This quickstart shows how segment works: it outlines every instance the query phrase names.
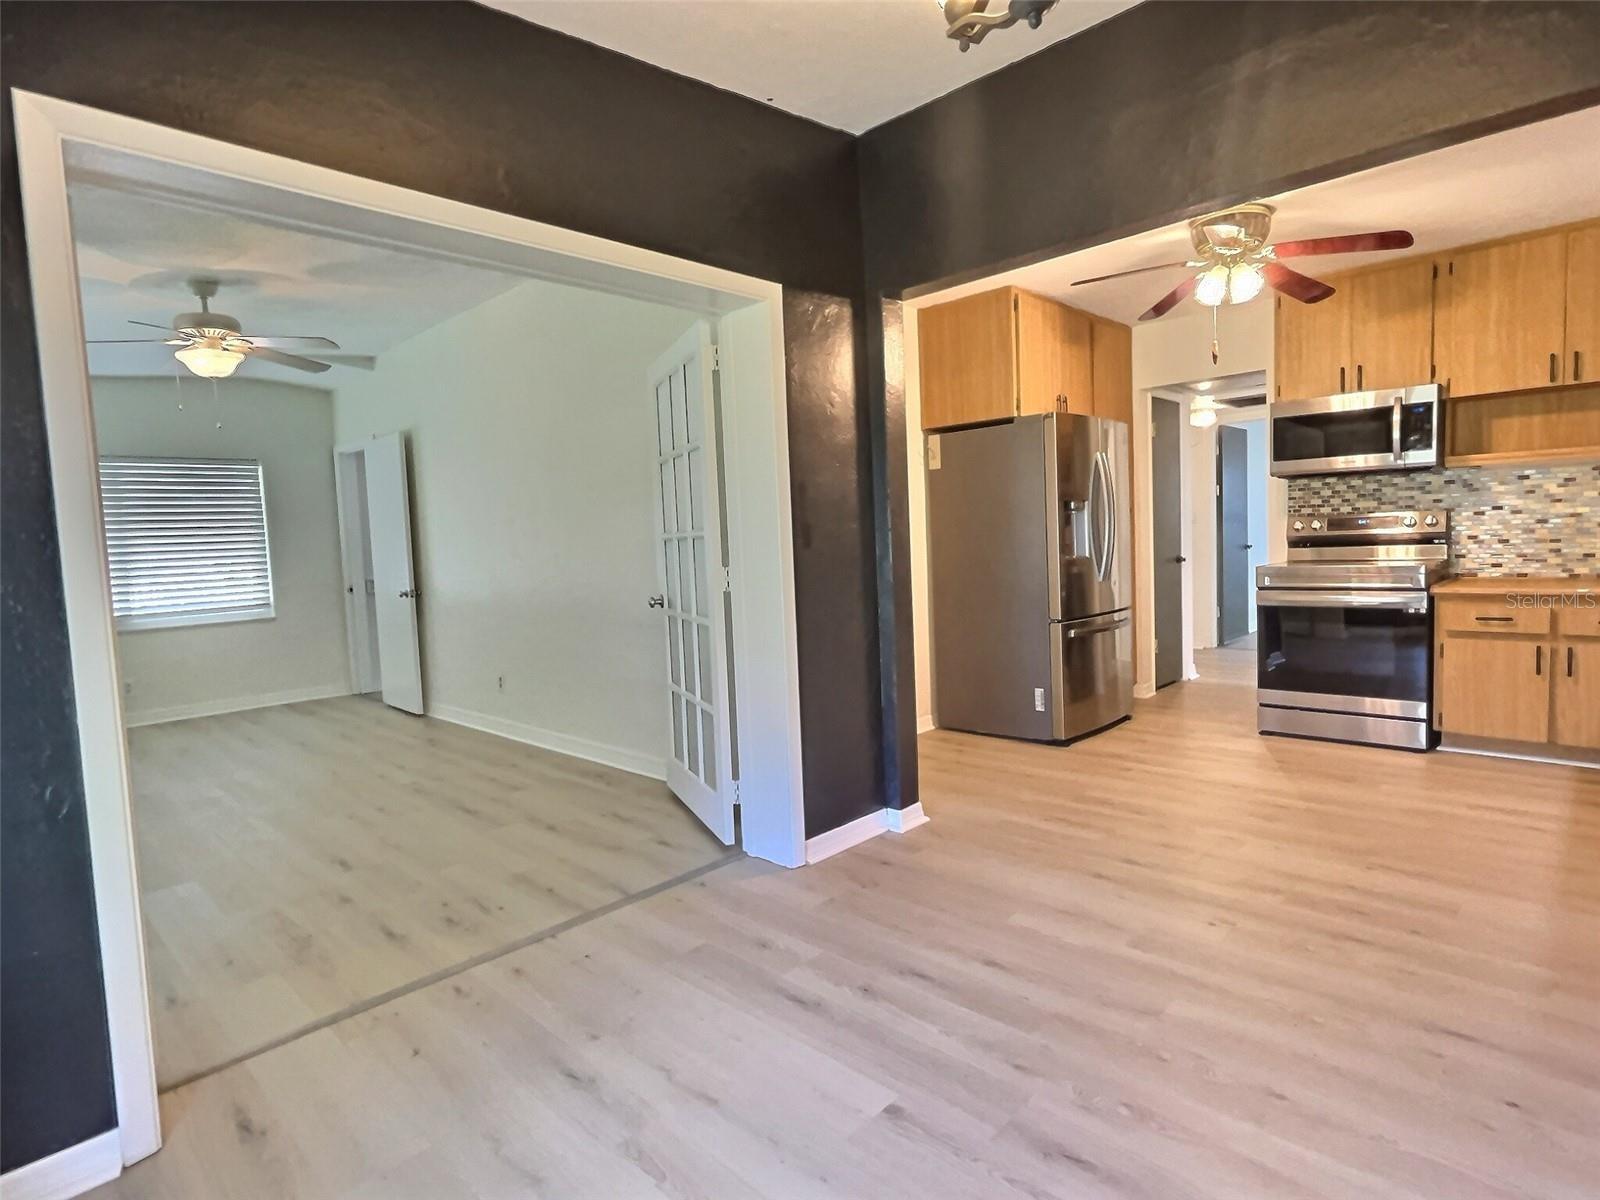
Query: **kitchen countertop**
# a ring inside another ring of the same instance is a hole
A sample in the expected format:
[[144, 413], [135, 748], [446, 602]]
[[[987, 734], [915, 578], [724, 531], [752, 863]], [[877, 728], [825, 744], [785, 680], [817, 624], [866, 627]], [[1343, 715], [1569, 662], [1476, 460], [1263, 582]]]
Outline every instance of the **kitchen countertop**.
[[1433, 585], [1431, 592], [1436, 595], [1496, 595], [1517, 594], [1566, 595], [1600, 591], [1600, 575], [1577, 576], [1460, 576], [1441, 581]]

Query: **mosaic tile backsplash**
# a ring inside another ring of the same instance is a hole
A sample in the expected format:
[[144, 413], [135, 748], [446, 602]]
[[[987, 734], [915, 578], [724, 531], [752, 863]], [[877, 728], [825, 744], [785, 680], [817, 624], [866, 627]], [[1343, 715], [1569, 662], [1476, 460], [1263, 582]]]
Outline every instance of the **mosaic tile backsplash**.
[[1288, 482], [1290, 517], [1329, 512], [1350, 513], [1436, 508], [1451, 510], [1455, 570], [1462, 575], [1576, 575], [1600, 573], [1600, 462], [1527, 466], [1440, 468], [1426, 471], [1291, 477]]

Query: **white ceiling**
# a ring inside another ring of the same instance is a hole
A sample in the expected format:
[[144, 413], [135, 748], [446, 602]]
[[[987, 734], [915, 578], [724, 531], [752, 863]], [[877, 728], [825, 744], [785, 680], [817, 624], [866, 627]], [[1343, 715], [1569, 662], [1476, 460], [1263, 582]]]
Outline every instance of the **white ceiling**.
[[[1600, 215], [1600, 178], [1595, 149], [1600, 143], [1600, 106], [1264, 199], [1278, 207], [1272, 227], [1272, 240], [1404, 228], [1415, 234], [1416, 246], [1404, 252], [1307, 257], [1294, 260], [1294, 267], [1313, 277], [1387, 259], [1401, 258]], [[1181, 222], [919, 298], [919, 306], [1008, 284], [1053, 297], [1095, 314], [1130, 324], [1187, 274], [1182, 267], [1073, 288], [1073, 280], [1182, 259], [1193, 253], [1186, 224]], [[1178, 305], [1163, 319], [1174, 320], [1196, 308], [1190, 301]], [[1253, 304], [1270, 303], [1270, 290]]]
[[[69, 188], [87, 338], [100, 339], [162, 336], [126, 323], [134, 319], [167, 325], [176, 313], [199, 308], [184, 281], [195, 275], [219, 278], [223, 285], [211, 308], [237, 317], [248, 335], [324, 335], [339, 343], [342, 353], [376, 355], [525, 281], [522, 277], [195, 209], [165, 200], [76, 182]], [[89, 370], [96, 375], [171, 375], [175, 368], [171, 347], [157, 345], [89, 346]], [[341, 375], [359, 368], [339, 366], [317, 375], [250, 359], [238, 369], [243, 375], [335, 388]]]
[[1022, 23], [990, 32], [982, 43], [963, 53], [945, 33], [947, 23], [935, 0], [484, 0], [490, 6], [643, 61], [852, 133], [859, 133], [1066, 38], [1134, 5], [1135, 0], [1061, 0], [1034, 31]]

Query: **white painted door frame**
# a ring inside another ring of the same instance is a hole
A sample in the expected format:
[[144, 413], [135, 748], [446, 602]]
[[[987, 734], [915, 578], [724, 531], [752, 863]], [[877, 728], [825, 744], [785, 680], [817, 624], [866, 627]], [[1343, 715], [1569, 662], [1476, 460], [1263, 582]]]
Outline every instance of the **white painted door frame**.
[[348, 658], [353, 691], [359, 695], [378, 691], [380, 679], [375, 653], [376, 635], [375, 623], [368, 609], [368, 589], [371, 579], [367, 571], [363, 543], [367, 537], [365, 509], [364, 444], [338, 445], [333, 453], [343, 579], [346, 587], [345, 608]]
[[129, 1164], [158, 1150], [161, 1136], [131, 816], [129, 770], [96, 470], [96, 448], [67, 188], [69, 176], [173, 195], [196, 207], [269, 215], [278, 222], [695, 310], [717, 321], [725, 368], [725, 408], [745, 848], [751, 853], [792, 867], [804, 863], [797, 645], [780, 284], [39, 95], [13, 89], [20, 182], [68, 628], [122, 1159]]

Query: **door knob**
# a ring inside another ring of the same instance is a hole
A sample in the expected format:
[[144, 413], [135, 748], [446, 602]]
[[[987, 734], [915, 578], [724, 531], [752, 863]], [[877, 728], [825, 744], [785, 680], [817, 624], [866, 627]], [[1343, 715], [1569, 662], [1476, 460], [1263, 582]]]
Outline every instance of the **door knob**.
[[1186, 556], [1179, 555], [1175, 557], [1173, 561], [1179, 564], [1182, 564], [1187, 562]]
[[658, 594], [649, 598], [647, 602], [649, 608], [664, 608], [665, 604], [665, 597]]

